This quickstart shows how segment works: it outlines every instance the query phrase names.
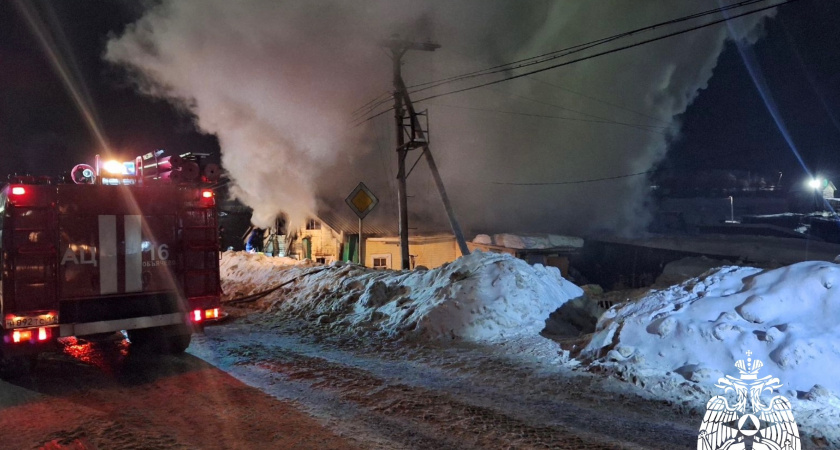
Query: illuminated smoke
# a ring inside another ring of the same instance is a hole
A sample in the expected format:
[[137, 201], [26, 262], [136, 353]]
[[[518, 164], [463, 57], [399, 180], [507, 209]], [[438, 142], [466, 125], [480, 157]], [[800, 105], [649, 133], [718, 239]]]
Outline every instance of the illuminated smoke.
[[[395, 33], [417, 40], [433, 39], [443, 47], [435, 52], [408, 52], [402, 72], [409, 85], [551, 51], [703, 10], [694, 1], [600, 2], [522, 2], [382, 0], [349, 1], [265, 1], [181, 0], [162, 3], [108, 44], [106, 59], [135, 69], [139, 88], [148, 94], [175, 99], [196, 114], [198, 127], [219, 137], [224, 165], [234, 182], [234, 194], [255, 210], [254, 222], [265, 226], [282, 210], [296, 223], [327, 203], [343, 209], [342, 199], [362, 180], [381, 196], [381, 207], [368, 217], [373, 221], [395, 221], [395, 172], [393, 113], [354, 127], [351, 112], [372, 98], [391, 90], [391, 63], [378, 43]], [[468, 235], [479, 231], [633, 232], [644, 226], [647, 179], [641, 175], [599, 182], [546, 186], [502, 185], [494, 182], [544, 182], [598, 179], [648, 171], [664, 155], [669, 135], [678, 132], [672, 118], [683, 112], [708, 81], [728, 34], [726, 26], [718, 26], [495, 86], [433, 100], [417, 107], [429, 109], [433, 150], [458, 215]], [[408, 181], [413, 228], [426, 229], [446, 222], [426, 166], [422, 160]], [[755, 15], [737, 21], [729, 32], [752, 41], [762, 17]], [[630, 43], [653, 35], [643, 35], [620, 43]]]

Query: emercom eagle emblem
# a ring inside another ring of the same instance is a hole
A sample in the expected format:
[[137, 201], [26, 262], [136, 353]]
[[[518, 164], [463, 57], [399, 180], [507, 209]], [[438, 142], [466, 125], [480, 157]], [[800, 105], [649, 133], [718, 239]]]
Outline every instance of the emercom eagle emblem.
[[753, 360], [749, 357], [753, 352], [747, 351], [748, 360], [738, 360], [735, 365], [739, 369], [740, 378], [728, 376], [719, 379], [716, 386], [723, 389], [725, 393], [734, 392], [737, 396], [737, 402], [730, 406], [725, 396], [716, 396], [709, 400], [706, 406], [706, 412], [698, 435], [697, 450], [800, 450], [801, 446], [798, 428], [791, 411], [791, 405], [788, 399], [782, 396], [774, 396], [766, 406], [761, 399], [761, 394], [767, 391], [771, 393], [782, 386], [779, 379], [769, 375], [759, 379], [758, 371], [764, 364], [759, 360]]

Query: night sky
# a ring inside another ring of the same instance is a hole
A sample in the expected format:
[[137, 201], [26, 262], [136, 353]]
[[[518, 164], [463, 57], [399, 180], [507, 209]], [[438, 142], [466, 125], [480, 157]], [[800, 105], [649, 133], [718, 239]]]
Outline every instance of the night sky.
[[[835, 23], [840, 14], [840, 3], [826, 0], [804, 0], [781, 8], [776, 18], [766, 22], [766, 34], [755, 46], [744, 49], [777, 105], [780, 116], [809, 169], [823, 173], [835, 173], [840, 169], [840, 112], [836, 111], [840, 100], [840, 30]], [[97, 150], [96, 141], [13, 1], [0, 4], [0, 178], [12, 172], [58, 175], [80, 162], [90, 163]], [[100, 59], [109, 36], [119, 33], [143, 13], [135, 3], [98, 0], [82, 0], [71, 2], [49, 2], [66, 37], [66, 44], [75, 61], [111, 148], [128, 158], [159, 148], [171, 151], [219, 152], [216, 138], [198, 133], [193, 125], [193, 118], [163, 101], [138, 95], [123, 72]], [[683, 134], [675, 141], [663, 166], [677, 172], [691, 172], [700, 169], [744, 170], [768, 175], [783, 172], [787, 183], [800, 180], [805, 174], [764, 102], [737, 47], [730, 42], [722, 55], [709, 85], [681, 118]]]

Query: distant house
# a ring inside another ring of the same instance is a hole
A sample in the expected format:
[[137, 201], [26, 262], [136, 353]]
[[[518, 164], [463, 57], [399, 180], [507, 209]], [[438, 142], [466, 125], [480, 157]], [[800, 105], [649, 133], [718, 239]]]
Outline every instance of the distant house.
[[569, 257], [579, 252], [583, 246], [583, 240], [576, 237], [553, 235], [529, 235], [497, 234], [492, 236], [486, 235], [479, 235], [471, 242], [466, 243], [471, 251], [480, 250], [484, 252], [506, 253], [532, 264], [540, 264], [559, 268], [563, 276], [567, 276], [569, 268]]
[[835, 198], [836, 187], [831, 180], [826, 180], [822, 189], [822, 194], [823, 198], [827, 199], [831, 199]]
[[291, 239], [284, 239], [288, 246], [285, 252], [286, 256], [302, 259], [309, 259], [316, 262], [328, 264], [341, 259], [341, 253], [344, 236], [342, 232], [327, 225], [319, 219], [311, 218], [296, 230]]

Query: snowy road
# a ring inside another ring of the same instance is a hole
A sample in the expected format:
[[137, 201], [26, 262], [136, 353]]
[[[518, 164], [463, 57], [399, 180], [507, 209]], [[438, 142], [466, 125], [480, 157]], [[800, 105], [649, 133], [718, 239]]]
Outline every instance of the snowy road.
[[548, 357], [530, 358], [528, 352], [556, 352], [557, 346], [543, 338], [513, 344], [508, 354], [493, 348], [469, 344], [441, 347], [399, 345], [315, 336], [291, 322], [283, 322], [274, 317], [255, 312], [223, 326], [211, 328], [191, 346], [189, 352], [278, 399], [294, 401], [331, 430], [365, 448], [565, 448], [572, 449], [609, 448], [667, 449], [694, 448], [699, 419], [679, 416], [668, 406], [604, 392], [601, 377], [574, 376]]
[[90, 450], [97, 449], [221, 449], [300, 448], [339, 449], [353, 448], [352, 443], [333, 434], [308, 415], [297, 410], [293, 404], [275, 399], [193, 356], [160, 356], [131, 354], [127, 341], [87, 343], [70, 341], [62, 353], [41, 355], [38, 368], [29, 375], [0, 382], [0, 429], [4, 431], [0, 449]]

